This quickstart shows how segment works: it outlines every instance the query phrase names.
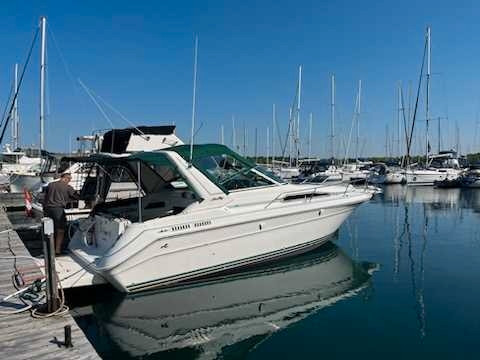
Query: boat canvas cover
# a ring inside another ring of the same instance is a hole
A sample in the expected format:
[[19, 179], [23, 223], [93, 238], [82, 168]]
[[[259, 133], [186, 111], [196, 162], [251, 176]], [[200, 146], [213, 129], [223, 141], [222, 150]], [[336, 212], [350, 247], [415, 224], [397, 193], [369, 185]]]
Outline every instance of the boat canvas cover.
[[173, 134], [175, 129], [175, 125], [170, 125], [166, 126], [141, 126], [133, 128], [117, 129], [113, 129], [109, 131], [104, 134], [100, 152], [106, 152], [118, 154], [126, 153], [129, 145], [130, 139], [132, 135], [143, 135], [147, 136], [152, 135], [161, 135], [165, 136]]

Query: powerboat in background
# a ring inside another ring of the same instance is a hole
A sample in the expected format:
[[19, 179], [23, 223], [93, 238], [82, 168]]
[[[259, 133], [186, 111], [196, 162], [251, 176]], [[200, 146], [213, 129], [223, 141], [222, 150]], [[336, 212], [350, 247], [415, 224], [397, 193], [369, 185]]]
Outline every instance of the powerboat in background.
[[480, 188], [480, 164], [475, 164], [471, 166], [470, 166], [468, 170], [463, 174], [460, 180], [460, 186], [466, 188]]
[[275, 175], [276, 176], [284, 180], [289, 182], [293, 181], [298, 178], [301, 174], [301, 171], [299, 167], [289, 165], [289, 163], [287, 162], [282, 161], [274, 160], [272, 165], [271, 170]]
[[368, 177], [368, 182], [372, 184], [402, 184], [406, 182], [405, 171], [399, 168], [392, 168], [383, 163], [374, 164], [372, 168], [370, 169], [370, 173]]
[[306, 183], [318, 183], [337, 182], [341, 182], [342, 180], [342, 175], [338, 168], [334, 165], [330, 165], [323, 171], [316, 172], [307, 177], [303, 182]]
[[342, 176], [342, 181], [345, 182], [357, 184], [363, 183], [367, 181], [370, 174], [369, 170], [373, 162], [357, 162], [359, 163], [344, 164], [339, 170]]
[[[288, 184], [270, 176], [259, 167], [222, 145], [210, 144], [206, 145], [182, 145], [152, 152], [141, 152], [128, 155], [92, 155], [83, 161], [94, 164], [81, 192], [82, 199], [93, 204], [92, 214], [73, 225], [71, 241], [69, 247], [71, 257], [89, 272], [105, 279], [120, 291], [130, 293], [163, 287], [305, 252], [321, 245], [336, 231], [357, 206], [371, 199], [373, 192], [370, 188], [359, 189], [349, 185], [326, 185]], [[135, 197], [110, 201], [106, 200], [113, 183], [124, 180], [126, 175], [139, 187]]]
[[125, 296], [118, 294], [110, 298], [108, 302], [95, 304], [91, 307], [72, 309], [72, 313], [81, 327], [84, 321], [96, 323], [104, 337], [103, 341], [112, 342], [114, 347], [119, 349], [129, 357], [158, 356], [160, 352], [169, 351], [169, 355], [176, 355], [170, 351], [194, 348], [200, 358], [219, 358], [228, 347], [236, 345], [246, 349], [239, 353], [245, 353], [269, 336], [279, 332], [338, 302], [361, 294], [371, 286], [372, 273], [378, 268], [378, 264], [354, 261], [335, 245], [329, 242], [315, 251], [270, 265], [256, 268], [249, 271], [216, 278], [206, 281], [165, 290]]
[[36, 149], [13, 150], [6, 144], [5, 149], [1, 154], [0, 171], [1, 183], [6, 187], [8, 181], [8, 192], [17, 193], [23, 192], [24, 188], [29, 188], [37, 182], [43, 163], [40, 151]]

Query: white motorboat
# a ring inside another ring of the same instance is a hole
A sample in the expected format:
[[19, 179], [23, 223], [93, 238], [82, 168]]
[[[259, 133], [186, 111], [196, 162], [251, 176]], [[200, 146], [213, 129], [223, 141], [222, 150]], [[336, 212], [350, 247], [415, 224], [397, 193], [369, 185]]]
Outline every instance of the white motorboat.
[[368, 169], [372, 163], [353, 163], [351, 164], [347, 164], [343, 165], [339, 172], [341, 173], [343, 182], [357, 183], [361, 183], [367, 181], [368, 177], [369, 177], [370, 173]]
[[213, 279], [207, 282], [137, 295], [115, 296], [107, 302], [84, 309], [72, 309], [73, 316], [94, 316], [94, 320], [110, 341], [131, 357], [150, 355], [159, 356], [159, 352], [190, 348], [195, 348], [199, 358], [221, 358], [226, 347], [246, 341], [244, 346], [251, 348], [267, 337], [303, 320], [329, 306], [357, 295], [370, 286], [372, 273], [376, 268], [376, 263], [356, 263], [330, 242], [319, 250], [288, 261], [238, 274]]
[[41, 171], [42, 161], [41, 157], [36, 154], [27, 155], [27, 152], [18, 150], [12, 151], [8, 145], [6, 145], [5, 150], [0, 154], [1, 158], [0, 168], [0, 172], [2, 180], [2, 184], [8, 182], [8, 187], [10, 192], [15, 193], [23, 192], [24, 188], [29, 188], [37, 182], [38, 182], [40, 171]]
[[466, 173], [462, 175], [461, 180], [460, 178], [461, 187], [468, 188], [480, 188], [480, 169], [478, 165], [476, 166], [472, 166]]
[[309, 183], [316, 183], [337, 182], [341, 182], [342, 180], [342, 175], [338, 168], [334, 165], [329, 165], [327, 169], [324, 171], [317, 172], [309, 176], [304, 182]]
[[370, 173], [368, 177], [368, 182], [372, 184], [401, 184], [406, 183], [405, 170], [401, 169], [396, 169], [388, 167], [382, 163], [374, 165], [370, 170]]
[[[89, 271], [104, 278], [122, 292], [135, 292], [168, 285], [307, 251], [324, 243], [339, 227], [357, 206], [369, 200], [374, 192], [369, 189], [360, 189], [347, 185], [324, 185], [288, 184], [271, 177], [256, 166], [224, 146], [211, 144], [193, 146], [185, 145], [154, 152], [141, 152], [126, 156], [92, 155], [87, 161], [97, 164], [96, 171], [89, 175], [82, 190], [82, 199], [96, 203], [90, 218], [78, 220], [69, 247], [73, 258]], [[124, 179], [121, 175], [128, 174], [139, 186], [136, 197], [114, 201], [101, 201], [107, 198], [111, 184]]]
[[299, 168], [297, 167], [282, 166], [280, 167], [274, 167], [272, 170], [274, 174], [282, 179], [287, 181], [291, 181], [299, 177], [301, 173]]

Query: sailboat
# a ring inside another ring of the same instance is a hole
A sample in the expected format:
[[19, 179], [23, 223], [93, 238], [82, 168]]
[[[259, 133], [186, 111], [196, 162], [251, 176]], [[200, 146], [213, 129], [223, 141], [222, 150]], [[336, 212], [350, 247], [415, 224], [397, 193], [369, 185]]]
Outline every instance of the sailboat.
[[36, 178], [40, 172], [43, 162], [41, 156], [41, 152], [37, 149], [21, 149], [19, 141], [20, 131], [18, 108], [18, 94], [19, 90], [18, 81], [18, 64], [15, 64], [14, 73], [14, 81], [13, 92], [14, 96], [10, 114], [7, 120], [10, 120], [11, 126], [11, 132], [12, 144], [6, 144], [3, 151], [0, 154], [0, 186], [13, 193], [22, 192], [24, 188], [28, 188], [36, 182]]
[[[46, 63], [46, 18], [41, 16], [40, 21], [41, 44], [40, 45], [40, 146], [36, 157], [32, 157], [30, 161], [34, 164], [27, 163], [25, 167], [20, 170], [14, 170], [10, 172], [10, 182], [9, 187], [11, 193], [18, 193], [26, 190], [30, 190], [32, 186], [38, 183], [44, 162], [43, 156], [45, 151], [44, 146], [44, 132], [45, 110], [45, 85]], [[18, 98], [17, 75], [17, 67], [15, 67], [15, 92], [12, 112], [9, 118], [12, 119], [12, 134], [14, 134], [14, 141], [18, 141], [18, 133], [19, 132], [17, 102]], [[20, 165], [24, 165], [20, 160], [19, 162]], [[24, 67], [23, 72], [26, 71]], [[19, 159], [25, 159], [25, 157]]]
[[407, 185], [434, 185], [435, 182], [450, 181], [458, 179], [463, 170], [461, 169], [455, 152], [446, 152], [433, 156], [430, 153], [429, 131], [430, 111], [430, 94], [431, 60], [431, 28], [427, 26], [426, 33], [427, 67], [426, 80], [426, 143], [425, 166], [424, 168], [409, 166], [406, 171], [406, 177]]
[[336, 182], [340, 182], [343, 178], [340, 170], [335, 164], [335, 149], [334, 147], [335, 127], [335, 77], [333, 74], [331, 77], [331, 132], [330, 136], [331, 144], [331, 162], [325, 170], [317, 172], [311, 175], [305, 182], [314, 183]]
[[[300, 149], [300, 114], [301, 98], [302, 76], [302, 67], [300, 64], [299, 69], [297, 86], [294, 103], [295, 109], [290, 108], [290, 113], [288, 127], [288, 134], [285, 145], [284, 153], [288, 142], [289, 148], [289, 157], [288, 162], [274, 160], [272, 163], [272, 169], [273, 173], [284, 180], [291, 181], [299, 177], [302, 174], [299, 167], [300, 163], [299, 159]], [[292, 157], [292, 152], [294, 153]]]
[[[342, 182], [357, 183], [361, 183], [366, 182], [369, 175], [370, 174], [369, 169], [373, 162], [367, 161], [359, 161], [359, 121], [361, 110], [362, 81], [359, 79], [358, 86], [357, 96], [356, 98], [354, 115], [352, 121], [352, 126], [350, 131], [349, 142], [346, 151], [345, 156], [344, 163], [340, 170], [342, 177]], [[356, 161], [353, 163], [347, 163], [348, 157], [348, 148], [350, 144], [351, 134], [355, 126], [356, 128], [356, 144], [355, 153]]]

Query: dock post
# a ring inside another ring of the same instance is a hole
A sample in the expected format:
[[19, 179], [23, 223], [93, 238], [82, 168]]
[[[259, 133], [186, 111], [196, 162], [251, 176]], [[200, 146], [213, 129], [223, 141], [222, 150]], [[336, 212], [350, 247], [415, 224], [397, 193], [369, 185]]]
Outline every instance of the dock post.
[[59, 309], [58, 294], [57, 274], [55, 267], [55, 257], [54, 234], [54, 227], [53, 220], [45, 216], [42, 220], [42, 227], [43, 247], [45, 263], [47, 309], [48, 313], [52, 313]]

